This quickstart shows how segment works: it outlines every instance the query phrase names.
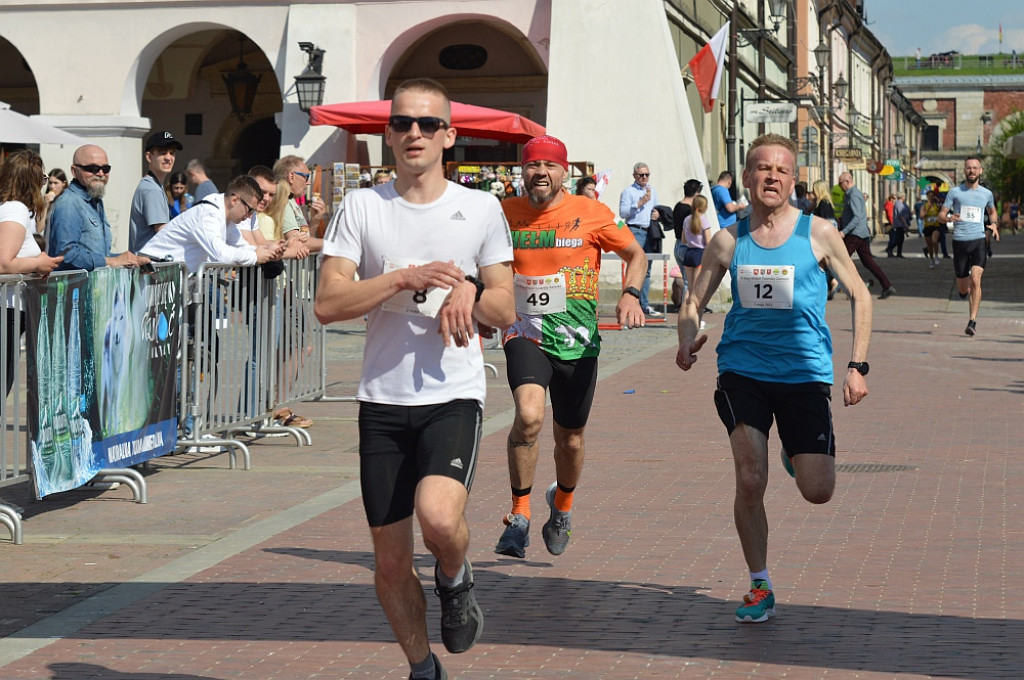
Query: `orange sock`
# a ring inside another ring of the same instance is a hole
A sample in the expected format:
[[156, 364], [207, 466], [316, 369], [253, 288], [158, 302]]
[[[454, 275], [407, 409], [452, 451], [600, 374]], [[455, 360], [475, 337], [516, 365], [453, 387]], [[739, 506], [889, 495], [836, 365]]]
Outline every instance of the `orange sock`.
[[573, 501], [574, 491], [567, 492], [563, 491], [560, 487], [556, 487], [555, 499], [555, 506], [558, 511], [563, 512], [571, 512]]
[[519, 514], [523, 516], [529, 521], [531, 517], [530, 504], [530, 494], [525, 494], [527, 495], [519, 496], [513, 495], [513, 506], [510, 514]]

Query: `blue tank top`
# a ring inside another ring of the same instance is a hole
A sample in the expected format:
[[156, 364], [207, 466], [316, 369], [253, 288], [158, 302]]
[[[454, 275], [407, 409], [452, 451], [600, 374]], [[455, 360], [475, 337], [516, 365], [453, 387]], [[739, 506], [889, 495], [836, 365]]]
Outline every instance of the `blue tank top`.
[[[826, 275], [819, 265], [812, 250], [810, 235], [811, 216], [800, 215], [793, 232], [786, 242], [776, 248], [762, 248], [750, 237], [749, 219], [740, 220], [737, 229], [737, 240], [730, 268], [733, 304], [726, 318], [722, 338], [717, 348], [719, 373], [729, 371], [757, 380], [786, 383], [819, 382], [833, 384], [832, 344], [830, 331], [825, 320], [827, 294]], [[792, 290], [788, 291], [787, 281], [792, 281]]]

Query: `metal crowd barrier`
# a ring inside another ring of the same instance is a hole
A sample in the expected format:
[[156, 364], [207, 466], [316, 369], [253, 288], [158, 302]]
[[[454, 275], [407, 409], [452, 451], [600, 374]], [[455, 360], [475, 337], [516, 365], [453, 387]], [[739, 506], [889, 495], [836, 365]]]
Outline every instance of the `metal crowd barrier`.
[[279, 433], [294, 436], [298, 445], [312, 445], [311, 435], [301, 428], [273, 424], [273, 409], [319, 396], [323, 391], [320, 369], [323, 347], [322, 336], [313, 312], [317, 274], [316, 257], [284, 262], [284, 272], [274, 278], [266, 279], [262, 268], [205, 263], [190, 281], [186, 320], [191, 328], [184, 360], [180, 411], [183, 417], [178, 447], [222, 447], [228, 450], [230, 468], [236, 468], [236, 452], [241, 452], [246, 470], [252, 468], [249, 448], [234, 435], [241, 433], [260, 435]]
[[[0, 375], [7, 391], [4, 400], [0, 405], [0, 423], [3, 427], [3, 435], [0, 441], [0, 490], [11, 485], [31, 480], [31, 463], [28, 428], [25, 416], [25, 373], [21, 367], [22, 294], [25, 287], [23, 275], [5, 275], [0, 277], [0, 337], [0, 352], [4, 358], [0, 366]], [[23, 540], [21, 508], [0, 498], [0, 523], [8, 529], [15, 544], [21, 544]]]

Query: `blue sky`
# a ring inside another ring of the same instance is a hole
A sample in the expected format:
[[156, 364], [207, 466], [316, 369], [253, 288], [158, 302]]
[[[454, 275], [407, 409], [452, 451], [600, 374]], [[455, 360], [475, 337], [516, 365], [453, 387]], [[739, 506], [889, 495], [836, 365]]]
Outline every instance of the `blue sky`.
[[1024, 2], [1020, 0], [864, 0], [869, 28], [888, 50], [893, 57], [914, 55], [916, 48], [920, 47], [924, 55], [956, 49], [965, 54], [987, 54], [1000, 52], [999, 25], [1001, 20], [1003, 32], [1002, 52], [1009, 54], [1014, 49], [1020, 54], [1024, 53]]

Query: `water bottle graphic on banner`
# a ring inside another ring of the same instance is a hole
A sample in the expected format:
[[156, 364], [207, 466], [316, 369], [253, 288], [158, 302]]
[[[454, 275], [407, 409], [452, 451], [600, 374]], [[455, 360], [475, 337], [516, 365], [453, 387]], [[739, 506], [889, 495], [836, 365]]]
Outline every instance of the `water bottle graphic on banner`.
[[85, 398], [82, 392], [82, 359], [79, 302], [80, 290], [77, 288], [72, 291], [72, 305], [68, 344], [68, 381], [67, 385], [69, 420], [72, 454], [72, 468], [76, 477], [89, 469], [92, 443], [90, 426], [84, 416], [85, 408]]
[[62, 280], [57, 283], [57, 301], [55, 312], [51, 365], [52, 373], [50, 377], [53, 386], [50, 390], [54, 427], [54, 466], [51, 477], [53, 482], [64, 486], [73, 479], [71, 437], [69, 422], [69, 407], [67, 403], [67, 371], [66, 336], [64, 330], [64, 310], [66, 290], [66, 282]]

